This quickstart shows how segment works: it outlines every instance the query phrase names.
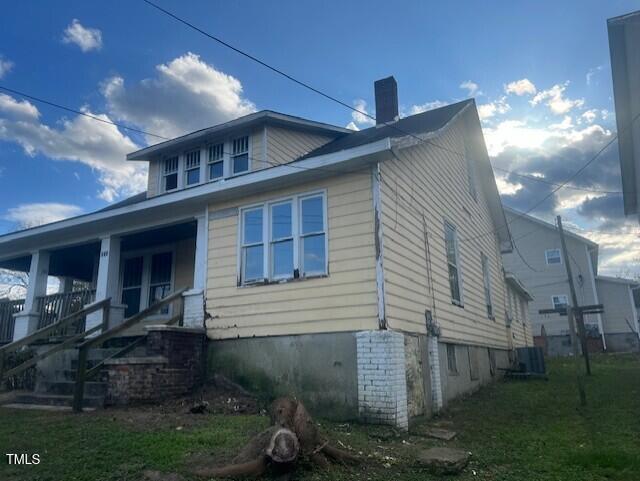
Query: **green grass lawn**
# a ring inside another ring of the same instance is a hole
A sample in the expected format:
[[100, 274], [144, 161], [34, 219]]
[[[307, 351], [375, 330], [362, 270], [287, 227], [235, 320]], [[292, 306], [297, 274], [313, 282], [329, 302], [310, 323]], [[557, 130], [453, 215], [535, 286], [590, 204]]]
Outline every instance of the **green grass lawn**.
[[[640, 360], [634, 356], [599, 356], [594, 361], [594, 374], [587, 382], [588, 407], [579, 408], [572, 360], [557, 360], [549, 363], [549, 381], [513, 381], [496, 383], [465, 399], [452, 404], [436, 421], [444, 422], [460, 434], [453, 442], [443, 443], [411, 434], [399, 434], [388, 428], [323, 422], [322, 427], [334, 443], [361, 452], [366, 461], [359, 467], [334, 466], [328, 471], [299, 470], [295, 479], [326, 480], [412, 480], [439, 479], [418, 470], [413, 461], [416, 452], [429, 446], [449, 444], [472, 451], [472, 460], [466, 471], [455, 479], [470, 480], [560, 480], [565, 481], [618, 480], [631, 481], [640, 480]], [[245, 441], [269, 423], [264, 416], [238, 416], [192, 415], [161, 418], [141, 416], [134, 411], [108, 410], [80, 415], [0, 409], [0, 480], [100, 481], [104, 480], [141, 481], [145, 469], [179, 473], [189, 480], [189, 468], [204, 460], [228, 460]], [[33, 466], [8, 466], [4, 453], [38, 453], [42, 462]]]

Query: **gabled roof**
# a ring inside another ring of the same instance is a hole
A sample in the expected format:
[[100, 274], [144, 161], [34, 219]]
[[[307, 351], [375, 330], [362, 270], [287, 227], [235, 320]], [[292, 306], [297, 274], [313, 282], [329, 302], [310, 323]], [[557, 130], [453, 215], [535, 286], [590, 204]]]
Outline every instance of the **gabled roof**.
[[399, 119], [398, 121], [384, 125], [372, 127], [358, 131], [350, 131], [350, 134], [336, 139], [306, 154], [304, 158], [327, 154], [367, 144], [385, 138], [395, 138], [404, 137], [410, 134], [424, 134], [438, 131], [450, 122], [454, 116], [460, 112], [467, 106], [474, 103], [473, 99], [460, 102]]
[[[557, 227], [552, 224], [537, 218], [528, 214], [525, 214], [514, 209], [504, 206], [505, 211], [522, 219], [527, 220], [540, 226], [557, 232]], [[598, 244], [585, 237], [581, 236], [570, 231], [565, 228], [564, 231], [566, 236], [574, 239], [578, 241], [586, 244], [592, 248], [598, 248]]]
[[203, 129], [138, 150], [127, 155], [127, 160], [148, 160], [152, 157], [166, 150], [181, 149], [203, 141], [207, 137], [219, 134], [226, 134], [239, 129], [245, 129], [264, 124], [278, 125], [283, 127], [336, 137], [351, 133], [351, 130], [341, 127], [268, 110], [262, 110], [227, 122]]
[[596, 277], [596, 281], [601, 281], [615, 283], [628, 285], [635, 286], [639, 284], [640, 284], [637, 280], [621, 278], [619, 277], [613, 277], [609, 276], [597, 275]]

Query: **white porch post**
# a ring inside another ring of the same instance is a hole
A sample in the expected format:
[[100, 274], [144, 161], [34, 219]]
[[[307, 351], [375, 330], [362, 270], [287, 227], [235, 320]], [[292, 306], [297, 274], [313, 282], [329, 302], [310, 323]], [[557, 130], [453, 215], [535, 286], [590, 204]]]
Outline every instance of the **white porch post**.
[[[121, 239], [116, 236], [110, 236], [102, 239], [98, 265], [98, 274], [96, 286], [96, 301], [100, 301], [111, 297], [111, 308], [109, 320], [109, 325], [114, 326], [122, 322], [124, 314], [124, 306], [120, 306], [120, 300], [118, 294], [119, 281], [120, 261]], [[86, 321], [86, 329], [88, 330], [103, 323], [103, 311], [97, 311], [88, 315]]]
[[73, 288], [73, 278], [69, 277], [58, 277], [59, 281], [59, 284], [58, 293], [67, 293], [72, 292]]
[[37, 251], [32, 253], [29, 274], [29, 278], [25, 300], [24, 310], [15, 316], [14, 341], [21, 339], [37, 330], [39, 318], [39, 312], [37, 312], [37, 297], [46, 295], [50, 256], [49, 252], [45, 251]]
[[194, 269], [193, 288], [183, 294], [184, 302], [184, 317], [183, 322], [184, 326], [193, 327], [203, 327], [204, 323], [204, 295], [206, 287], [208, 247], [208, 213], [206, 210], [204, 214], [196, 217], [197, 224], [196, 239], [196, 245], [194, 263]]

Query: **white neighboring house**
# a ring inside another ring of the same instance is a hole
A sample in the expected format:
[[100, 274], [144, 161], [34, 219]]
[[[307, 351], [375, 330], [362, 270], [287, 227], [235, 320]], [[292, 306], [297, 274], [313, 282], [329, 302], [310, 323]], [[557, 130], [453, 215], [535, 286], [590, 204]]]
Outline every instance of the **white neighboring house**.
[[[312, 410], [337, 419], [356, 418], [406, 427], [410, 417], [438, 411], [449, 400], [495, 378], [509, 363], [512, 348], [532, 343], [521, 327], [508, 333], [506, 284], [501, 255], [512, 248], [511, 239], [489, 159], [475, 103], [469, 100], [399, 119], [396, 81], [391, 77], [375, 82], [377, 126], [357, 131], [265, 110], [128, 154], [128, 160], [149, 162], [148, 191], [100, 211], [0, 237], [0, 266], [30, 273], [27, 294], [8, 340], [16, 340], [51, 322], [43, 313], [58, 314], [45, 293], [47, 275], [86, 281], [92, 285], [85, 298], [72, 291], [60, 295], [79, 306], [92, 300], [113, 299], [108, 328], [178, 289], [186, 287], [184, 325], [207, 332], [210, 369], [275, 395], [297, 393]], [[85, 325], [99, 329], [102, 318], [91, 316]]]
[[597, 275], [596, 280], [596, 285], [600, 301], [605, 306], [604, 321], [604, 332], [607, 345], [607, 350], [616, 352], [633, 351], [638, 350], [640, 339], [638, 314], [633, 291], [639, 288], [638, 282], [627, 279]]
[[607, 20], [616, 116], [625, 215], [640, 215], [640, 119], [637, 118], [640, 114], [640, 11], [631, 13]]
[[[531, 320], [534, 339], [541, 345], [543, 334], [546, 338], [546, 347], [549, 355], [568, 355], [572, 352], [567, 317], [556, 314], [539, 314], [539, 310], [561, 307], [570, 303], [571, 294], [562, 252], [560, 235], [555, 225], [504, 207], [513, 239], [522, 257], [515, 251], [503, 255], [503, 262], [506, 270], [515, 274], [534, 298], [529, 304], [529, 315]], [[631, 281], [598, 276], [598, 263], [599, 249], [598, 244], [565, 228], [566, 240], [579, 305], [603, 304], [605, 313], [585, 315], [585, 322], [591, 339], [599, 338], [603, 349], [610, 351], [628, 350], [624, 346], [633, 342], [637, 335], [635, 307], [629, 286], [635, 284]], [[626, 326], [623, 315], [628, 317], [632, 327]]]

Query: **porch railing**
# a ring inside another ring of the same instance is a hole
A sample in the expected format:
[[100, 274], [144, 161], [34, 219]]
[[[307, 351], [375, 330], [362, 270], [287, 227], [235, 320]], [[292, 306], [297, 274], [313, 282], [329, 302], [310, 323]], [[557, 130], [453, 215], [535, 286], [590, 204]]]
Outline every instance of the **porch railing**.
[[[37, 310], [40, 314], [38, 329], [41, 329], [82, 310], [85, 306], [93, 303], [95, 299], [96, 291], [92, 289], [87, 289], [65, 293], [61, 293], [38, 297], [36, 306]], [[85, 325], [86, 315], [76, 320], [75, 324], [67, 327], [60, 335], [70, 335], [79, 333], [84, 331]]]
[[19, 300], [6, 300], [0, 301], [0, 344], [12, 343], [13, 339], [15, 322], [14, 315], [22, 311], [24, 308], [25, 299], [21, 299]]

